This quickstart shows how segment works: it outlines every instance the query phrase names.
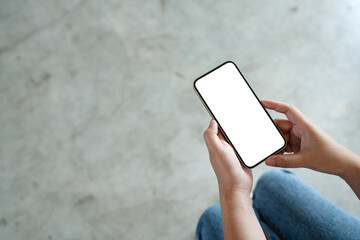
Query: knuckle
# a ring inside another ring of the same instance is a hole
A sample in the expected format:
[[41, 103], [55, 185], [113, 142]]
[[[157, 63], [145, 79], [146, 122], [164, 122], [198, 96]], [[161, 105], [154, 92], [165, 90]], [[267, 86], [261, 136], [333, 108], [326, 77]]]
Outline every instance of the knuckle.
[[209, 129], [206, 129], [203, 134], [204, 139], [206, 139], [209, 135], [210, 133]]
[[289, 163], [288, 158], [285, 154], [283, 157], [283, 166], [284, 168], [288, 168], [289, 167]]
[[283, 155], [279, 160], [277, 164], [279, 166], [277, 167], [288, 168], [289, 166], [288, 160], [287, 156]]
[[207, 135], [207, 130], [205, 130], [203, 134], [203, 138], [206, 139]]
[[292, 104], [288, 104], [288, 107], [289, 111], [294, 112], [295, 110], [295, 106]]

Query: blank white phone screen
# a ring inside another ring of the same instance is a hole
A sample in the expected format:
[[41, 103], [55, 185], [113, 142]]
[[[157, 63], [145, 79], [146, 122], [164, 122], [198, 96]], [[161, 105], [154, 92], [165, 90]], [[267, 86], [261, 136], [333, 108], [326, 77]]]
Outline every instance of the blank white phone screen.
[[227, 62], [220, 67], [195, 81], [195, 87], [201, 97], [212, 113], [243, 162], [248, 167], [252, 167], [279, 150], [284, 146], [285, 141], [241, 75], [233, 62]]

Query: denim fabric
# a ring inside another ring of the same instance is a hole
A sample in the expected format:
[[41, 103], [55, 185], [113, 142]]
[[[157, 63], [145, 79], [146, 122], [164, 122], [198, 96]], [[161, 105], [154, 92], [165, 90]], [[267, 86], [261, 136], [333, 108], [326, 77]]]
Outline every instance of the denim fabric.
[[220, 204], [214, 204], [205, 210], [205, 211], [200, 218], [197, 228], [196, 233], [196, 239], [199, 240], [217, 240], [224, 239], [223, 234], [223, 229], [222, 224], [221, 213]]
[[[253, 207], [263, 229], [271, 239], [360, 239], [360, 220], [351, 215], [339, 207], [330, 202], [301, 180], [294, 174], [289, 171], [277, 169], [266, 173], [261, 176], [256, 185], [253, 198]], [[196, 233], [196, 239], [202, 240], [211, 239], [223, 239], [220, 204], [215, 204], [210, 207], [204, 212], [199, 221]]]

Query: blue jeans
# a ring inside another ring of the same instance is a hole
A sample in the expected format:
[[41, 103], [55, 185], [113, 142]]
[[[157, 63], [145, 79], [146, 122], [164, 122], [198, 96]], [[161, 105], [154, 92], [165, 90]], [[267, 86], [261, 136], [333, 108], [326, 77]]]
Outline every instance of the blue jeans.
[[[253, 196], [253, 207], [256, 215], [266, 235], [271, 239], [360, 239], [360, 220], [351, 215], [339, 207], [330, 202], [290, 171], [277, 169], [263, 174], [258, 181], [255, 188]], [[220, 204], [215, 204], [210, 207], [204, 212], [199, 221], [196, 232], [196, 239], [202, 240], [215, 239], [224, 239], [223, 235]]]

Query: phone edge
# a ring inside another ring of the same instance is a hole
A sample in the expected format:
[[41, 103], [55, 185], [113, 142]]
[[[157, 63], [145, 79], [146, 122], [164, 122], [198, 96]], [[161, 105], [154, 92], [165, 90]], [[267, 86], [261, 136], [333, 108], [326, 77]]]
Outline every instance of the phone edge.
[[[275, 123], [266, 109], [262, 104], [260, 100], [255, 93], [237, 66], [233, 61], [225, 61], [225, 62], [216, 67], [197, 78], [193, 81], [193, 88], [199, 98], [209, 114], [217, 123], [219, 128], [227, 142], [229, 143], [234, 150], [235, 154], [243, 166], [250, 169], [254, 168], [263, 162], [269, 157], [278, 153], [285, 149], [286, 145], [286, 140], [280, 130]], [[205, 102], [200, 93], [197, 89], [196, 86], [196, 82], [200, 79], [207, 75], [226, 64], [228, 63], [232, 63], [236, 68], [247, 85], [250, 89], [257, 100], [260, 104], [263, 109], [266, 113], [269, 118], [272, 122], [275, 127], [278, 131], [284, 142], [284, 145], [273, 153], [268, 156], [260, 161], [256, 164], [252, 166], [249, 166], [245, 164], [240, 155], [232, 143], [228, 138], [225, 132], [212, 112]]]

